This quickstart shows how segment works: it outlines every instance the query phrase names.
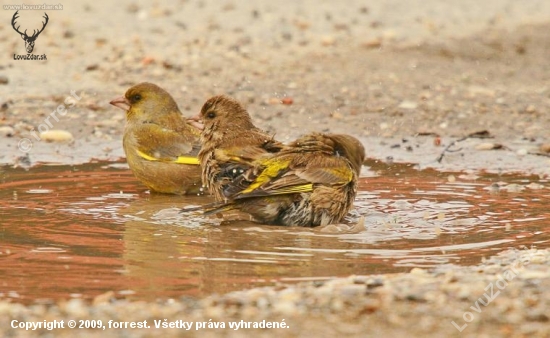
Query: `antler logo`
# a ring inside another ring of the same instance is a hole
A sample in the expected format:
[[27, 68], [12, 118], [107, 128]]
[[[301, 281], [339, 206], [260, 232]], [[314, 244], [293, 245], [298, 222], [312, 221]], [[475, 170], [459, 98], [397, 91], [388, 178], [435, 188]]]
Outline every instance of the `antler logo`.
[[28, 37], [26, 29], [24, 32], [19, 31], [19, 26], [15, 27], [16, 23], [15, 21], [18, 19], [18, 12], [17, 10], [13, 16], [13, 17], [11, 22], [13, 27], [16, 32], [20, 34], [22, 38], [25, 42], [25, 47], [27, 51], [27, 53], [32, 53], [34, 48], [35, 41], [39, 34], [43, 31], [47, 24], [49, 19], [48, 14], [44, 13], [45, 22], [43, 22], [43, 27], [39, 30], [33, 30], [33, 35]]

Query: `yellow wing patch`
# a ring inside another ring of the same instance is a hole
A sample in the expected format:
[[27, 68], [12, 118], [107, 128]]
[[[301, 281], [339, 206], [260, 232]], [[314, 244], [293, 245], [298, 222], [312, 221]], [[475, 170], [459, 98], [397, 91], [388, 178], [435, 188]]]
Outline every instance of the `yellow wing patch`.
[[197, 165], [201, 164], [200, 163], [197, 157], [185, 156], [179, 156], [177, 159], [168, 161], [160, 159], [157, 158], [149, 155], [139, 150], [137, 150], [138, 155], [142, 158], [149, 161], [157, 161], [173, 163], [182, 164]]
[[244, 194], [251, 192], [278, 175], [280, 171], [286, 169], [291, 161], [282, 161], [270, 160], [265, 163], [264, 162], [265, 168], [262, 172], [248, 188], [243, 190], [241, 193]]
[[174, 161], [172, 162], [180, 164], [199, 165], [200, 164], [199, 159], [196, 157], [192, 157], [180, 156]]
[[310, 183], [309, 184], [305, 184], [301, 185], [293, 186], [288, 187], [274, 190], [269, 192], [270, 195], [274, 195], [287, 194], [295, 193], [312, 192], [313, 190], [313, 185], [314, 184]]

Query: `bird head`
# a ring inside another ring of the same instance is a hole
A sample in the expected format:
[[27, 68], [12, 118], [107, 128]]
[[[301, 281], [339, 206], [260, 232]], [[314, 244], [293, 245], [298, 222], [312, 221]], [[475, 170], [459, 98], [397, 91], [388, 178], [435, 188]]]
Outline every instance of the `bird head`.
[[201, 109], [200, 114], [189, 119], [189, 122], [193, 124], [198, 128], [201, 123], [205, 131], [202, 132], [213, 133], [220, 131], [225, 132], [233, 130], [238, 131], [256, 128], [253, 124], [250, 116], [244, 107], [236, 100], [228, 96], [222, 95], [211, 97], [206, 101]]
[[347, 158], [350, 162], [357, 175], [360, 175], [361, 167], [364, 161], [365, 157], [365, 151], [364, 147], [361, 142], [354, 137], [349, 135], [343, 134], [328, 134], [327, 136], [334, 142], [333, 146], [334, 152], [340, 156]]
[[154, 84], [145, 82], [134, 86], [128, 89], [123, 97], [118, 97], [109, 102], [111, 104], [126, 111], [127, 119], [130, 120], [152, 120], [156, 117], [179, 110], [176, 103], [169, 93]]

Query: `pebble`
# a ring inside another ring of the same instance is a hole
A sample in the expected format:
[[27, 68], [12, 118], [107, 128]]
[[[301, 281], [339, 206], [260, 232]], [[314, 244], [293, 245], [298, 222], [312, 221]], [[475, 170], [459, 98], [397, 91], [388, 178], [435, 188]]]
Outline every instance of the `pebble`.
[[539, 251], [527, 256], [529, 256], [529, 264], [543, 264], [547, 262], [548, 261], [547, 252], [541, 251]]
[[536, 112], [537, 109], [536, 108], [534, 105], [529, 105], [525, 108], [525, 112], [528, 113], [532, 113]]
[[411, 268], [410, 274], [413, 275], [427, 275], [426, 270], [425, 270], [421, 268], [416, 267], [412, 269]]
[[550, 277], [549, 272], [547, 271], [523, 271], [520, 275], [519, 273], [520, 278], [525, 279], [537, 279], [546, 278]]
[[137, 12], [137, 18], [140, 20], [146, 20], [149, 16], [148, 12], [145, 10], [141, 10]]
[[372, 49], [379, 48], [382, 46], [382, 40], [379, 38], [374, 38], [364, 41], [362, 44], [362, 46], [368, 49]]
[[293, 103], [293, 98], [289, 97], [285, 97], [281, 99], [281, 103], [285, 105], [292, 105]]
[[398, 106], [398, 108], [410, 110], [416, 109], [418, 106], [418, 104], [416, 102], [412, 101], [403, 100]]
[[493, 183], [488, 186], [483, 188], [484, 190], [488, 190], [491, 193], [497, 193], [501, 190], [499, 185], [497, 183]]
[[273, 305], [273, 310], [274, 312], [284, 316], [292, 316], [296, 314], [297, 313], [297, 309], [295, 303], [290, 301], [278, 301], [277, 303]]
[[45, 141], [48, 142], [69, 142], [73, 140], [74, 139], [72, 134], [68, 131], [64, 130], [49, 130], [41, 133], [40, 134], [40, 138]]
[[8, 84], [9, 82], [9, 81], [8, 77], [2, 75], [1, 77], [0, 75], [0, 84], [3, 85]]
[[94, 298], [92, 303], [93, 305], [97, 305], [107, 303], [113, 298], [114, 298], [115, 294], [114, 291], [108, 291], [99, 295]]
[[492, 97], [496, 96], [495, 95], [495, 90], [492, 90], [492, 89], [480, 86], [474, 86], [476, 85], [468, 87], [468, 90], [471, 95], [482, 95]]
[[522, 148], [522, 149], [517, 150], [516, 153], [516, 154], [520, 156], [524, 156], [528, 154], [528, 153], [527, 149]]
[[525, 188], [523, 185], [516, 184], [514, 183], [510, 184], [505, 186], [506, 187], [501, 187], [501, 190], [505, 190], [509, 192], [520, 192], [526, 189]]
[[14, 134], [14, 129], [10, 126], [1, 126], [0, 129], [0, 135], [6, 137], [12, 137]]
[[147, 65], [151, 64], [155, 62], [155, 58], [151, 56], [145, 56], [141, 61], [141, 62], [143, 65]]
[[64, 309], [67, 314], [68, 315], [72, 317], [83, 318], [87, 317], [89, 314], [87, 305], [80, 299], [72, 299], [68, 301], [67, 301], [64, 307]]
[[332, 118], [337, 119], [343, 119], [344, 115], [341, 113], [336, 111], [332, 113], [331, 116]]
[[333, 36], [324, 36], [321, 40], [321, 44], [324, 46], [331, 46], [335, 45], [336, 41], [336, 38]]
[[483, 143], [476, 145], [475, 149], [478, 150], [490, 150], [501, 149], [502, 147], [502, 145], [494, 143], [486, 142], [487, 143]]
[[290, 89], [296, 89], [298, 86], [296, 82], [291, 82], [287, 84], [287, 88]]
[[87, 71], [94, 71], [99, 69], [99, 65], [97, 64], [92, 64], [88, 65], [85, 69]]

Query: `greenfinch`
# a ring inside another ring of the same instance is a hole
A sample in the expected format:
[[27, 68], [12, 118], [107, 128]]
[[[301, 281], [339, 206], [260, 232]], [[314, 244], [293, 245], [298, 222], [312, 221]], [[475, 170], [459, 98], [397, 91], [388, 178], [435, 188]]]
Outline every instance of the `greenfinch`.
[[202, 107], [200, 114], [190, 119], [190, 123], [203, 130], [200, 135], [201, 147], [198, 156], [202, 170], [202, 183], [219, 202], [225, 200], [223, 190], [233, 179], [248, 169], [253, 161], [264, 154], [275, 153], [283, 149], [283, 144], [275, 140], [273, 136], [266, 133], [254, 125], [248, 112], [239, 102], [228, 96], [220, 95], [208, 99]]
[[161, 193], [178, 194], [193, 194], [201, 192], [201, 171], [197, 157], [200, 146], [200, 130], [188, 123], [170, 94], [155, 84], [143, 82], [128, 89], [124, 96], [110, 101], [111, 104], [126, 111], [126, 124], [123, 137], [123, 146], [129, 166], [136, 178], [153, 191]]
[[266, 224], [309, 227], [326, 225], [340, 222], [352, 207], [357, 191], [358, 178], [365, 155], [364, 147], [357, 139], [349, 135], [312, 133], [304, 136], [287, 145], [277, 153], [264, 155], [256, 159], [246, 171], [236, 177], [224, 187], [222, 193], [228, 201], [211, 204], [202, 208], [207, 215], [235, 209], [248, 213], [259, 222]]

